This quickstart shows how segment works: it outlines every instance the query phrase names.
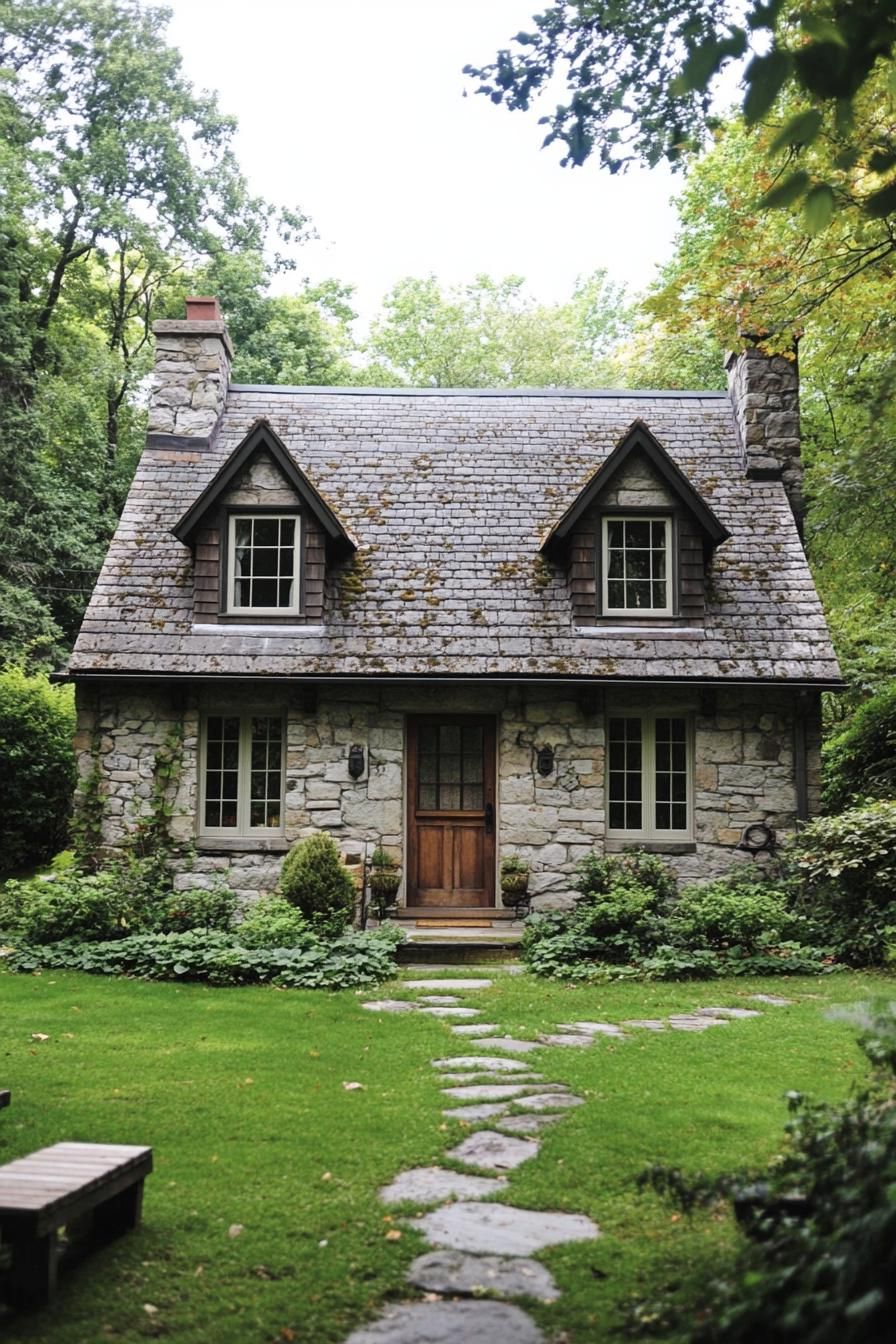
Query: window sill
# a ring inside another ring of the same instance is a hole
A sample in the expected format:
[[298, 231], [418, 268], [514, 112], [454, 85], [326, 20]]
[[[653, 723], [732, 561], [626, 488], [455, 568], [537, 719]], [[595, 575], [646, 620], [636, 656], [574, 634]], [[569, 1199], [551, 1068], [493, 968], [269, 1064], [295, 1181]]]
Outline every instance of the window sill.
[[191, 625], [191, 634], [196, 635], [234, 636], [259, 635], [269, 638], [321, 637], [326, 633], [326, 628], [322, 625], [257, 624], [228, 619], [214, 624], [203, 624], [195, 623]]
[[707, 637], [703, 627], [669, 625], [667, 622], [654, 624], [646, 622], [637, 625], [627, 624], [616, 624], [604, 618], [599, 618], [594, 625], [574, 626], [573, 632], [576, 637], [622, 637], [628, 639], [639, 637], [643, 639], [686, 639], [701, 640]]
[[196, 838], [195, 845], [197, 851], [222, 853], [243, 852], [286, 853], [290, 848], [290, 843], [282, 834], [275, 837], [223, 837], [201, 836]]
[[633, 838], [608, 837], [605, 842], [605, 853], [621, 853], [628, 850], [636, 849], [651, 853], [677, 855], [696, 853], [697, 849], [696, 841], [664, 841]]

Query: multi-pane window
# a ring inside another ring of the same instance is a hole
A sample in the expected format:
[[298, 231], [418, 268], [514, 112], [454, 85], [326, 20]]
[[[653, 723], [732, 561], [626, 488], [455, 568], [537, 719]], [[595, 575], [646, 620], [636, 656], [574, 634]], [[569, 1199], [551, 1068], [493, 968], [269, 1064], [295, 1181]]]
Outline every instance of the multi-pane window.
[[608, 613], [639, 615], [667, 615], [672, 613], [671, 552], [671, 518], [606, 517], [603, 521], [603, 610]]
[[237, 836], [282, 829], [283, 769], [283, 721], [280, 716], [260, 715], [209, 715], [205, 720], [201, 807], [202, 829], [207, 832], [227, 832]]
[[609, 717], [607, 732], [607, 803], [609, 832], [656, 839], [685, 837], [690, 833], [691, 786], [689, 725], [686, 717], [654, 714]]
[[264, 612], [282, 614], [298, 613], [300, 604], [299, 571], [299, 518], [295, 515], [263, 514], [259, 515], [235, 514], [230, 517], [229, 538], [228, 610], [235, 612]]
[[420, 724], [418, 739], [418, 809], [424, 811], [481, 811], [484, 805], [483, 778], [484, 743], [482, 725], [442, 724]]

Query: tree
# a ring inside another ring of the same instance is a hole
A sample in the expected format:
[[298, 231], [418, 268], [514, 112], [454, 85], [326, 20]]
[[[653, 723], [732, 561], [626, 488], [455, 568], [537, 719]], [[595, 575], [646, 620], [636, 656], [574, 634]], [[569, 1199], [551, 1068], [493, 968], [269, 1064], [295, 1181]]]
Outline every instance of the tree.
[[[563, 143], [563, 165], [581, 165], [594, 153], [612, 173], [634, 161], [679, 165], [719, 122], [713, 108], [718, 74], [732, 62], [745, 63], [742, 114], [747, 125], [757, 124], [771, 112], [781, 91], [790, 90], [799, 104], [778, 137], [774, 152], [791, 154], [794, 146], [814, 144], [826, 129], [849, 138], [857, 99], [883, 65], [893, 93], [896, 8], [891, 0], [769, 0], [620, 0], [612, 5], [591, 0], [561, 0], [533, 18], [533, 30], [517, 34], [489, 65], [464, 69], [481, 83], [477, 91], [510, 108], [527, 110], [556, 78], [565, 80], [570, 98], [541, 120], [549, 126], [544, 144]], [[768, 204], [783, 205], [803, 199], [809, 223], [822, 228], [833, 211], [832, 184], [795, 169], [776, 185]], [[896, 138], [889, 130], [867, 165], [872, 175], [861, 208], [874, 218], [896, 213]]]
[[57, 660], [71, 641], [127, 488], [142, 441], [143, 419], [139, 384], [151, 361], [151, 320], [165, 313], [168, 293], [178, 293], [199, 265], [232, 256], [253, 259], [256, 285], [263, 291], [273, 269], [292, 264], [287, 256], [267, 259], [266, 244], [273, 230], [288, 246], [304, 237], [306, 221], [295, 212], [280, 212], [251, 194], [232, 153], [233, 119], [222, 115], [213, 96], [196, 93], [182, 75], [180, 55], [164, 41], [167, 11], [143, 7], [137, 0], [0, 0], [0, 416], [0, 650], [41, 662]]
[[598, 386], [614, 380], [613, 353], [630, 326], [631, 316], [623, 287], [610, 281], [605, 271], [599, 271], [578, 282], [569, 301], [554, 305], [539, 304], [525, 292], [525, 281], [516, 275], [497, 281], [483, 274], [467, 285], [445, 290], [435, 277], [402, 280], [385, 299], [383, 316], [373, 321], [367, 352], [371, 361], [363, 376], [379, 375], [384, 381], [422, 387], [498, 387]]

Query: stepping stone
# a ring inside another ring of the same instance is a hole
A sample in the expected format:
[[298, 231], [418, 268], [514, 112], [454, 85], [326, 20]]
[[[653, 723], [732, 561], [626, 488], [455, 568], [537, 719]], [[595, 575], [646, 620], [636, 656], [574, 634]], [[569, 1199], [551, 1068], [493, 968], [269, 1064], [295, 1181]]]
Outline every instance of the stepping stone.
[[582, 1033], [590, 1035], [602, 1035], [624, 1039], [624, 1034], [620, 1026], [615, 1024], [585, 1021], [580, 1021], [571, 1024], [565, 1023], [559, 1024], [559, 1029], [564, 1032]]
[[715, 1018], [693, 1014], [671, 1015], [668, 1020], [671, 1029], [683, 1031], [700, 1032], [717, 1025], [729, 1025], [728, 1020], [721, 1018]]
[[584, 1103], [584, 1099], [569, 1093], [542, 1092], [531, 1095], [527, 1095], [516, 1099], [515, 1104], [526, 1110], [539, 1111], [547, 1111], [571, 1108]]
[[414, 1225], [432, 1245], [476, 1253], [526, 1256], [552, 1245], [573, 1241], [594, 1240], [600, 1235], [600, 1230], [592, 1220], [582, 1215], [527, 1210], [501, 1204], [458, 1202], [433, 1211], [414, 1221]]
[[[472, 1035], [483, 1036], [488, 1033], [500, 1030], [497, 1024], [464, 1024], [452, 1026], [450, 1030], [455, 1034], [463, 1036], [470, 1036]], [[491, 1044], [491, 1039], [483, 1042], [478, 1041], [474, 1041], [473, 1044]]]
[[758, 993], [747, 996], [750, 1000], [764, 1003], [771, 1006], [787, 1006], [791, 1005], [793, 1001], [782, 997]]
[[445, 1156], [467, 1164], [496, 1171], [511, 1170], [537, 1155], [540, 1146], [536, 1141], [509, 1137], [493, 1131], [484, 1130], [471, 1135], [448, 1152]]
[[734, 1019], [744, 1019], [762, 1016], [761, 1011], [741, 1008], [715, 1007], [703, 1007], [695, 1010], [698, 1015], [713, 1017], [726, 1017]]
[[544, 1344], [544, 1336], [528, 1315], [512, 1304], [490, 1301], [461, 1300], [456, 1302], [416, 1303], [393, 1305], [385, 1308], [379, 1318], [353, 1332], [344, 1344], [473, 1344]]
[[441, 1089], [444, 1094], [459, 1100], [474, 1102], [479, 1101], [499, 1101], [523, 1095], [529, 1090], [526, 1085], [494, 1084], [482, 1084], [478, 1085], [458, 1086]]
[[469, 990], [482, 989], [491, 987], [493, 983], [492, 979], [476, 978], [457, 978], [455, 979], [425, 979], [404, 981], [404, 987], [410, 989], [422, 989], [438, 991]]
[[441, 995], [429, 994], [431, 995], [420, 996], [417, 1002], [434, 1005], [457, 1005], [460, 1001], [456, 995]]
[[471, 1045], [501, 1050], [517, 1054], [523, 1054], [541, 1048], [539, 1042], [515, 1039], [511, 1037], [505, 1036], [501, 1037], [486, 1037], [482, 1039], [471, 1039]]
[[473, 1256], [458, 1251], [442, 1250], [422, 1255], [413, 1261], [407, 1273], [408, 1282], [423, 1290], [443, 1294], [481, 1296], [491, 1294], [501, 1297], [527, 1296], [544, 1301], [555, 1301], [560, 1294], [552, 1275], [543, 1265], [531, 1259], [519, 1257]]
[[651, 1019], [646, 1019], [642, 1020], [629, 1020], [622, 1023], [621, 1026], [654, 1031], [662, 1031], [666, 1029], [666, 1024], [663, 1020]]
[[419, 1012], [439, 1017], [456, 1017], [471, 1018], [481, 1015], [481, 1010], [467, 1007], [427, 1006], [418, 1009]]
[[409, 1201], [423, 1205], [441, 1203], [450, 1198], [479, 1199], [498, 1192], [506, 1187], [507, 1181], [501, 1178], [475, 1176], [456, 1172], [438, 1167], [421, 1167], [402, 1172], [389, 1184], [380, 1189], [379, 1197], [382, 1202], [392, 1204]]
[[556, 1123], [564, 1118], [563, 1112], [551, 1113], [525, 1115], [511, 1115], [504, 1118], [500, 1118], [495, 1121], [496, 1128], [503, 1132], [518, 1133], [526, 1135], [535, 1134], [542, 1129]]
[[433, 1067], [440, 1069], [452, 1068], [456, 1069], [461, 1068], [476, 1069], [480, 1071], [499, 1073], [521, 1072], [527, 1067], [523, 1062], [508, 1058], [479, 1055], [460, 1056], [431, 1060]]
[[[442, 1073], [439, 1081], [457, 1084], [471, 1084], [475, 1082], [479, 1083], [492, 1081], [495, 1075], [493, 1073], [478, 1071], [479, 1072]], [[539, 1073], [528, 1071], [513, 1075], [513, 1082], [530, 1081], [528, 1082], [543, 1081], [544, 1075]]]
[[551, 1034], [540, 1036], [539, 1041], [545, 1045], [563, 1047], [590, 1047], [593, 1043], [593, 1037], [588, 1034]]
[[362, 1003], [361, 1008], [371, 1011], [394, 1013], [412, 1012], [418, 1010], [415, 1002], [385, 999]]
[[447, 1117], [465, 1121], [475, 1121], [507, 1115], [508, 1106], [500, 1103], [485, 1103], [485, 1104], [461, 1106], [450, 1109], [443, 1110], [442, 1114]]

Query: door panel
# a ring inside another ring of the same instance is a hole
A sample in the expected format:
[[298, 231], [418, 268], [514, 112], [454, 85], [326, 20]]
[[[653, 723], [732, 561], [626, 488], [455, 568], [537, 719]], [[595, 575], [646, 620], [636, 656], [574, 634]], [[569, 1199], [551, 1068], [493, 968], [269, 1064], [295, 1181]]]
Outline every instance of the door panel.
[[494, 829], [495, 729], [493, 720], [478, 716], [412, 716], [408, 721], [408, 905], [493, 906], [495, 899], [495, 838]]

